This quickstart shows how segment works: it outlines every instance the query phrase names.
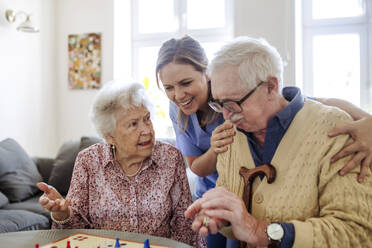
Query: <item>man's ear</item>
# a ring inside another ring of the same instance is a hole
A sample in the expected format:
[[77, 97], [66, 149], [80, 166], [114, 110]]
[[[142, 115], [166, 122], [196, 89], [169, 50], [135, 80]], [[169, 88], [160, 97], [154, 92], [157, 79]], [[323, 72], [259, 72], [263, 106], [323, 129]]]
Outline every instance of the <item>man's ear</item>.
[[276, 77], [268, 77], [267, 84], [268, 82], [268, 93], [270, 94], [274, 94], [272, 93], [276, 94], [279, 93], [279, 88], [278, 81]]

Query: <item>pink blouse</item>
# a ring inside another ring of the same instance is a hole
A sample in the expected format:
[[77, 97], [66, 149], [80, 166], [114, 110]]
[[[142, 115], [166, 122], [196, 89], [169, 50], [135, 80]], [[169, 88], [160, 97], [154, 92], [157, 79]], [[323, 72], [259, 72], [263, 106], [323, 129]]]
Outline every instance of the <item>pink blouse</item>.
[[109, 144], [103, 142], [93, 145], [79, 153], [76, 160], [69, 191], [67, 197], [71, 199], [72, 218], [68, 223], [61, 225], [53, 223], [53, 228], [75, 228], [106, 229], [133, 232], [165, 237], [189, 244], [194, 247], [205, 247], [205, 241], [191, 229], [192, 220], [184, 218], [184, 212], [192, 202], [183, 158], [180, 152], [174, 147], [168, 144], [156, 141], [152, 155], [144, 161], [142, 169], [133, 179], [129, 179], [125, 174], [118, 163], [114, 160]]

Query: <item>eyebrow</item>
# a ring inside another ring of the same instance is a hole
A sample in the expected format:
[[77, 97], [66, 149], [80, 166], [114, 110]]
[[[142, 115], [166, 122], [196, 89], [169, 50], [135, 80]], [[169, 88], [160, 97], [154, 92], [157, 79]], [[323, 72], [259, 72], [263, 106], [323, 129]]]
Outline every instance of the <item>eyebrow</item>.
[[181, 83], [187, 81], [193, 80], [193, 78], [188, 77], [190, 78], [185, 78], [179, 81], [178, 83]]
[[[191, 81], [194, 79], [192, 78], [185, 78], [181, 80], [176, 82], [176, 84], [177, 84], [183, 83], [187, 81]], [[169, 86], [174, 86], [170, 84], [165, 84], [167, 83], [163, 84], [164, 87]]]
[[223, 100], [217, 99], [212, 97], [212, 100], [223, 103], [225, 102], [232, 101], [236, 101], [234, 102], [238, 101], [240, 100], [235, 100], [227, 98], [228, 99], [221, 99]]

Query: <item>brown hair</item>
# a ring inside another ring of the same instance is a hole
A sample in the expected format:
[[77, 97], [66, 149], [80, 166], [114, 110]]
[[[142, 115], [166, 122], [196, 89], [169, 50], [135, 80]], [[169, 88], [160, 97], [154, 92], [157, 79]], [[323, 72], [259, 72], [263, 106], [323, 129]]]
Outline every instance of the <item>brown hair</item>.
[[[172, 62], [176, 63], [192, 65], [196, 70], [202, 73], [206, 73], [208, 63], [208, 59], [206, 55], [204, 50], [198, 41], [187, 35], [179, 39], [173, 38], [164, 42], [161, 47], [159, 51], [156, 66], [156, 79], [158, 87], [160, 88], [159, 77], [159, 73], [162, 68], [166, 65]], [[215, 120], [218, 114], [211, 109], [209, 109], [207, 113], [202, 116], [200, 122], [201, 127], [203, 127]], [[179, 108], [178, 110], [178, 127], [181, 128], [181, 121], [183, 121], [183, 130], [187, 130], [188, 116], [183, 113]], [[209, 90], [208, 95], [208, 99], [210, 96], [210, 85], [208, 85]]]

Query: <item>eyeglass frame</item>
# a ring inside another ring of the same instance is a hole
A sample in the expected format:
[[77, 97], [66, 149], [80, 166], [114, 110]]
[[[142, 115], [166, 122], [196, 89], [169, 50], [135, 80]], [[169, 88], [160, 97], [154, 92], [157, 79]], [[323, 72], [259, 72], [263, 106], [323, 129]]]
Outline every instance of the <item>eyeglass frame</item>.
[[[258, 87], [264, 83], [264, 81], [262, 81], [258, 84], [244, 96], [244, 97], [237, 101], [233, 100], [229, 100], [222, 102], [219, 101], [212, 98], [211, 99], [208, 103], [209, 107], [216, 112], [221, 113], [222, 113], [222, 108], [224, 108], [233, 113], [238, 113], [242, 112], [241, 104], [250, 96], [255, 92]], [[232, 102], [236, 104], [240, 107], [240, 111], [235, 111], [230, 108], [226, 103], [230, 103]], [[218, 108], [214, 105], [217, 104], [218, 104], [219, 107]]]

